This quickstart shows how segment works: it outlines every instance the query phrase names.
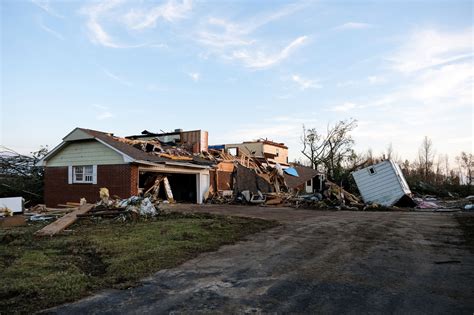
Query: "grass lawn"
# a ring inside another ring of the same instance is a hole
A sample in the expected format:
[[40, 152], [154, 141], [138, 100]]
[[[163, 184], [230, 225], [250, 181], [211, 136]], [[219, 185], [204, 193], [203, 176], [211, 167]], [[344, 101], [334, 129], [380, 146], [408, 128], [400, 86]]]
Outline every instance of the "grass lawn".
[[0, 313], [29, 313], [78, 299], [104, 288], [125, 288], [135, 285], [137, 281], [161, 269], [173, 267], [204, 252], [216, 250], [221, 245], [234, 243], [245, 236], [278, 225], [274, 222], [254, 219], [197, 214], [184, 215], [172, 213], [147, 221], [121, 223], [103, 220], [98, 222], [82, 221], [72, 226], [73, 234], [39, 239], [32, 234], [46, 224], [37, 223], [21, 227], [0, 229], [0, 266], [1, 270], [0, 293]]

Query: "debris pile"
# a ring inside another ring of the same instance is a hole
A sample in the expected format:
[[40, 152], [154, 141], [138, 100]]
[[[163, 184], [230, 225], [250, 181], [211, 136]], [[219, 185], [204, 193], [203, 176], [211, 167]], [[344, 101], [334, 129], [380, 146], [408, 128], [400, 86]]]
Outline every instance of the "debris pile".
[[148, 140], [131, 139], [119, 137], [113, 137], [118, 141], [130, 145], [147, 153], [157, 156], [174, 160], [185, 161], [193, 161], [192, 145], [186, 144], [166, 143], [156, 138]]
[[115, 198], [111, 199], [107, 188], [101, 188], [99, 192], [100, 199], [88, 213], [78, 215], [79, 218], [115, 218], [124, 221], [130, 219], [136, 219], [141, 216], [147, 217], [156, 216], [159, 212], [151, 197], [132, 196], [126, 199]]

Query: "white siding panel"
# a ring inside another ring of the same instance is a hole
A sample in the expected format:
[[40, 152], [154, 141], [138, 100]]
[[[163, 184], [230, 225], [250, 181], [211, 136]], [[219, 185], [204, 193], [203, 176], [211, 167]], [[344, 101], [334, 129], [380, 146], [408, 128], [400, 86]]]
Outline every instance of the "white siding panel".
[[[402, 197], [406, 193], [400, 182], [404, 178], [398, 174], [395, 164], [390, 161], [384, 161], [380, 163], [352, 173], [364, 201], [365, 202], [373, 202], [385, 205], [392, 205]], [[375, 174], [370, 174], [368, 170], [371, 168], [375, 169]]]
[[370, 190], [380, 186], [380, 183], [386, 183], [393, 182], [393, 180], [397, 177], [393, 174], [384, 174], [380, 175], [374, 175], [373, 178], [361, 180], [362, 181], [358, 181], [364, 188], [365, 189]]
[[67, 145], [56, 154], [48, 160], [46, 165], [48, 166], [91, 165], [122, 164], [125, 164], [122, 156], [113, 150], [95, 140], [90, 141], [74, 142]]

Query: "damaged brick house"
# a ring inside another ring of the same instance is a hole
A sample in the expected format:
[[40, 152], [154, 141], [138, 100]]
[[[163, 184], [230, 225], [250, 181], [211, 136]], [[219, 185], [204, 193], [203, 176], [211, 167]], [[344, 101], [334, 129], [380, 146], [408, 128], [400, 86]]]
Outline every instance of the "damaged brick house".
[[[210, 163], [182, 149], [171, 146], [169, 150], [164, 150], [165, 143], [189, 147], [191, 152], [207, 151], [207, 132], [199, 130], [187, 132], [180, 130], [170, 133], [156, 134], [145, 131], [142, 135], [125, 138], [117, 137], [110, 133], [80, 128], [76, 128], [64, 137], [62, 142], [40, 161], [38, 165], [45, 166], [45, 176], [44, 197], [46, 205], [53, 206], [70, 201], [78, 202], [83, 197], [92, 203], [98, 199], [98, 192], [101, 187], [107, 187], [112, 195], [116, 195], [123, 198], [138, 194], [152, 184], [157, 175], [167, 176], [175, 200], [202, 203], [205, 192], [209, 189], [210, 180], [209, 175]], [[145, 141], [144, 139], [156, 139], [152, 141]]]

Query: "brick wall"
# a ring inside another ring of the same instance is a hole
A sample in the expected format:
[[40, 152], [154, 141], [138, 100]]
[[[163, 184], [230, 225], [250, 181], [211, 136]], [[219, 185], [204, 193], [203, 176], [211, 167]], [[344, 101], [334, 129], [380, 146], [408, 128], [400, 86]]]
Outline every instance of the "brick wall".
[[74, 202], [79, 202], [80, 198], [85, 197], [89, 203], [96, 202], [99, 198], [99, 189], [103, 187], [108, 188], [111, 196], [116, 195], [122, 198], [127, 198], [132, 195], [136, 195], [138, 191], [138, 166], [134, 165], [125, 164], [121, 165], [97, 165], [97, 184], [68, 184], [68, 167], [45, 167], [45, 178], [44, 197], [46, 205], [52, 207], [69, 201]]

